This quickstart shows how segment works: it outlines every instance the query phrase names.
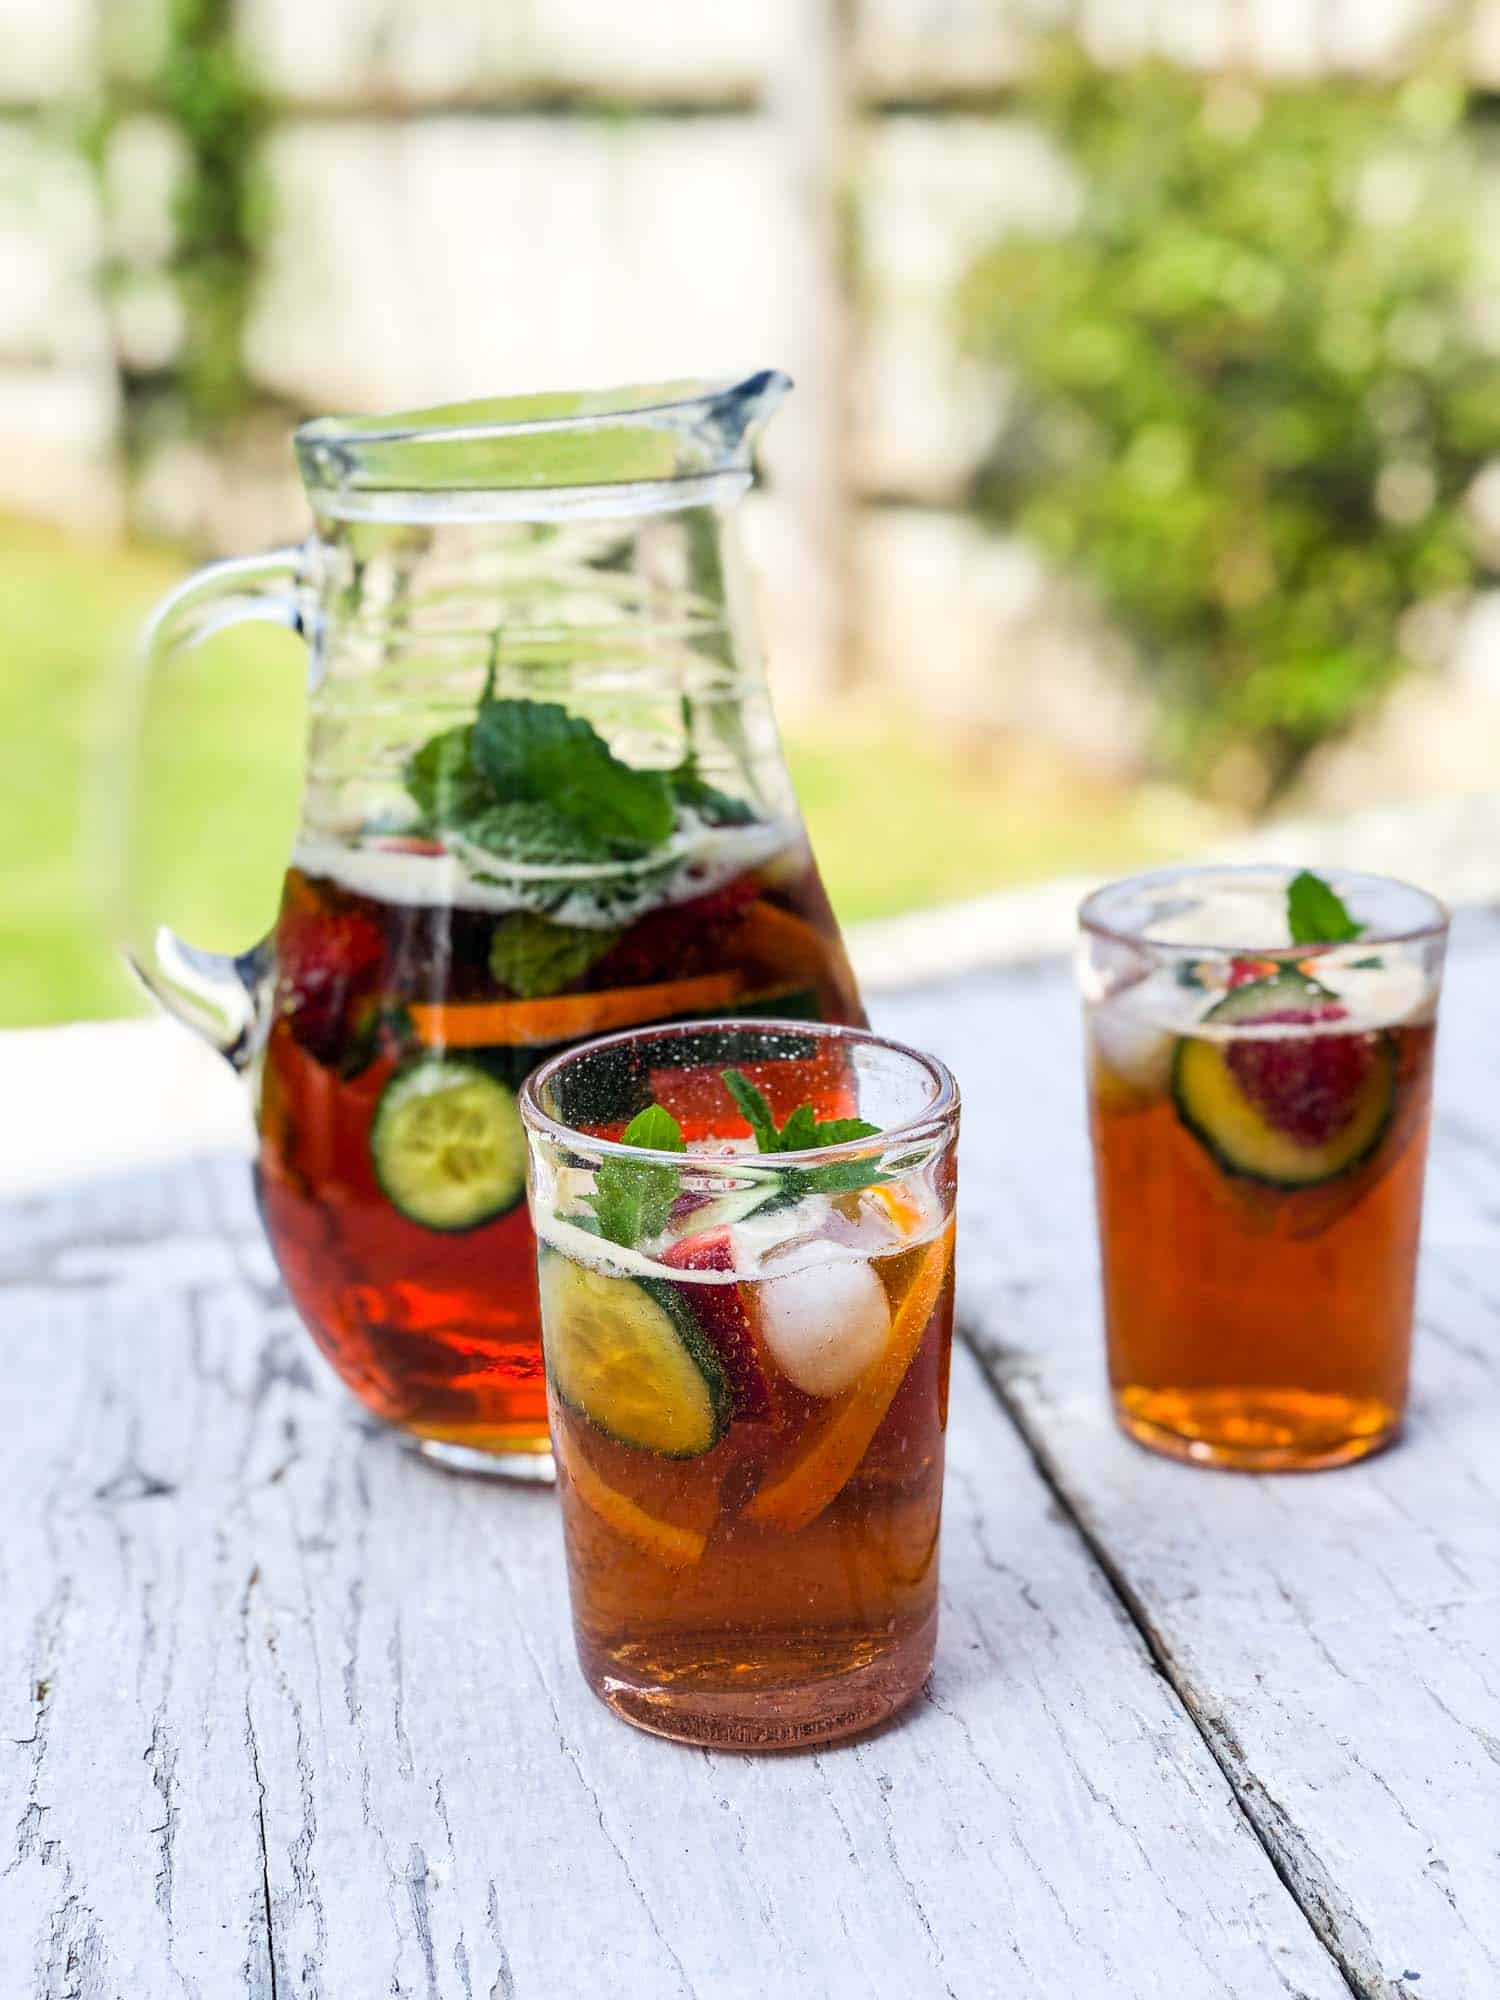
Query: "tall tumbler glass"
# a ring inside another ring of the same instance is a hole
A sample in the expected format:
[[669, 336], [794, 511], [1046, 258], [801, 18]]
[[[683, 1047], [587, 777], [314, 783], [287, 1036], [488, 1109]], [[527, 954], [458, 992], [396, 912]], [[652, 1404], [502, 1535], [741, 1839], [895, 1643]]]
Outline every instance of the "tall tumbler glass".
[[933, 1660], [951, 1320], [958, 1090], [940, 1062], [861, 1031], [790, 1022], [734, 1020], [628, 1032], [556, 1057], [523, 1085], [549, 1402], [579, 1656], [588, 1685], [621, 1716], [647, 1730], [697, 1743], [776, 1749], [832, 1739], [880, 1722], [916, 1694]]
[[1449, 918], [1433, 896], [1390, 878], [1330, 870], [1334, 940], [1293, 942], [1290, 868], [1169, 870], [1109, 885], [1082, 904], [1080, 966], [1086, 1008], [1089, 1090], [1111, 1391], [1119, 1424], [1141, 1444], [1194, 1463], [1255, 1469], [1314, 1469], [1356, 1460], [1391, 1442], [1403, 1424], [1431, 1093], [1433, 1043]]

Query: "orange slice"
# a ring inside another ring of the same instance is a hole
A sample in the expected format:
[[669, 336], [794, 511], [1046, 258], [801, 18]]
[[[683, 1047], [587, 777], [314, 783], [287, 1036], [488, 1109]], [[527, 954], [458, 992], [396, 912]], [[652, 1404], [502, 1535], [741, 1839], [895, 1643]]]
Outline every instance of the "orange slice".
[[828, 977], [836, 954], [828, 939], [804, 918], [761, 900], [750, 907], [733, 935], [735, 955], [755, 959], [786, 976], [804, 978], [820, 986]]
[[668, 1523], [655, 1517], [604, 1480], [581, 1452], [569, 1453], [562, 1469], [573, 1490], [609, 1527], [643, 1553], [670, 1569], [686, 1569], [700, 1561], [707, 1543], [706, 1533]]
[[910, 1236], [922, 1222], [924, 1213], [922, 1207], [907, 1189], [896, 1183], [877, 1183], [866, 1191], [885, 1208], [894, 1226], [904, 1235]]
[[943, 1234], [929, 1246], [894, 1317], [885, 1348], [831, 1410], [801, 1452], [770, 1483], [759, 1490], [744, 1511], [745, 1519], [793, 1533], [808, 1525], [830, 1504], [857, 1468], [887, 1412], [920, 1345], [948, 1273], [955, 1227], [951, 1219]]
[[739, 972], [724, 972], [661, 983], [527, 1001], [434, 1004], [416, 1003], [408, 1009], [415, 1031], [425, 1044], [451, 1049], [491, 1046], [542, 1046], [581, 1039], [683, 1014], [711, 1013], [735, 1004], [744, 983]]

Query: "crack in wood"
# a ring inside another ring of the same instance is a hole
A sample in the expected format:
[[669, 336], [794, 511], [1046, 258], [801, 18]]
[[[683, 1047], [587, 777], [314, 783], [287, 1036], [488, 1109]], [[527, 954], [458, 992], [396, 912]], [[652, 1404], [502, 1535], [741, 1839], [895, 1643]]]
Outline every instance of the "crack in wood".
[[1225, 1778], [1239, 1810], [1279, 1878], [1356, 2000], [1421, 2000], [1418, 1992], [1404, 1981], [1390, 1982], [1376, 1964], [1369, 1936], [1287, 1814], [1248, 1770], [1243, 1751], [1228, 1724], [1206, 1710], [1139, 1596], [1084, 1513], [1073, 1500], [1047, 1448], [1008, 1389], [1005, 1376], [992, 1366], [983, 1342], [961, 1329], [996, 1397], [1065, 1520], [1079, 1538]]

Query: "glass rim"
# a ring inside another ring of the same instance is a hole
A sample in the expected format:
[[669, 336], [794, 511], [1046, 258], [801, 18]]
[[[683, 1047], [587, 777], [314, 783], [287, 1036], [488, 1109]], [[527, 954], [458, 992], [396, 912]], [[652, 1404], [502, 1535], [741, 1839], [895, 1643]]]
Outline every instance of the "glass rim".
[[1277, 945], [1151, 938], [1139, 927], [1109, 921], [1099, 914], [1098, 906], [1119, 893], [1208, 877], [1242, 877], [1282, 875], [1289, 880], [1302, 870], [1299, 864], [1268, 861], [1233, 863], [1185, 863], [1116, 878], [1091, 891], [1077, 906], [1078, 928], [1090, 935], [1167, 954], [1190, 954], [1211, 958], [1250, 956], [1270, 959], [1290, 957], [1300, 958], [1353, 946], [1413, 944], [1447, 935], [1453, 918], [1449, 906], [1433, 892], [1400, 877], [1332, 864], [1318, 872], [1334, 886], [1362, 884], [1397, 890], [1425, 902], [1432, 914], [1427, 921], [1405, 927], [1369, 925], [1353, 940], [1315, 940]]
[[[588, 1040], [558, 1053], [525, 1077], [519, 1092], [519, 1104], [526, 1131], [570, 1150], [601, 1158], [680, 1167], [689, 1160], [693, 1171], [721, 1169], [739, 1174], [759, 1167], [776, 1168], [790, 1162], [800, 1166], [865, 1158], [894, 1146], [929, 1141], [955, 1122], [961, 1102], [957, 1081], [941, 1058], [871, 1030], [821, 1022], [759, 1016], [726, 1017], [634, 1027]], [[862, 1045], [895, 1052], [923, 1071], [934, 1089], [932, 1099], [915, 1115], [870, 1137], [812, 1148], [770, 1154], [717, 1151], [671, 1152], [632, 1146], [591, 1134], [555, 1118], [544, 1109], [537, 1094], [572, 1061], [633, 1042], [681, 1039], [712, 1033], [814, 1036], [826, 1041]]]

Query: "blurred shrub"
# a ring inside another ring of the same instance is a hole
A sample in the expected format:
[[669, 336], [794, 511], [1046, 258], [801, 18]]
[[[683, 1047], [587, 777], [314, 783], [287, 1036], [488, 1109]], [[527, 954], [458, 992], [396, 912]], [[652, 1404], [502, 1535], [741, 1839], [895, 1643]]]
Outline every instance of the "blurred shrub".
[[1255, 803], [1285, 788], [1316, 744], [1349, 729], [1403, 669], [1402, 621], [1416, 603], [1466, 591], [1480, 562], [1464, 503], [1473, 478], [1500, 443], [1500, 365], [1477, 291], [1477, 162], [1463, 132], [1464, 87], [1431, 71], [1385, 87], [1343, 81], [1270, 89], [1241, 78], [1191, 76], [1157, 63], [1105, 73], [1063, 45], [1042, 66], [1033, 101], [1080, 183], [1077, 225], [1057, 236], [1007, 235], [970, 271], [959, 301], [965, 346], [1007, 369], [1014, 391], [1013, 420], [980, 481], [979, 503], [1089, 581], [1130, 636], [1160, 704], [1159, 759], [1171, 772]]
[[171, 203], [171, 248], [165, 271], [140, 269], [129, 257], [111, 256], [101, 272], [107, 289], [125, 295], [138, 282], [165, 277], [180, 313], [181, 329], [171, 355], [145, 366], [121, 357], [128, 448], [182, 434], [224, 440], [255, 405], [244, 354], [244, 334], [269, 218], [265, 180], [259, 164], [259, 143], [269, 124], [269, 107], [240, 45], [235, 0], [159, 0], [153, 9], [104, 17], [104, 86], [85, 141], [110, 203], [109, 160], [113, 134], [143, 114], [166, 130], [178, 158]]

